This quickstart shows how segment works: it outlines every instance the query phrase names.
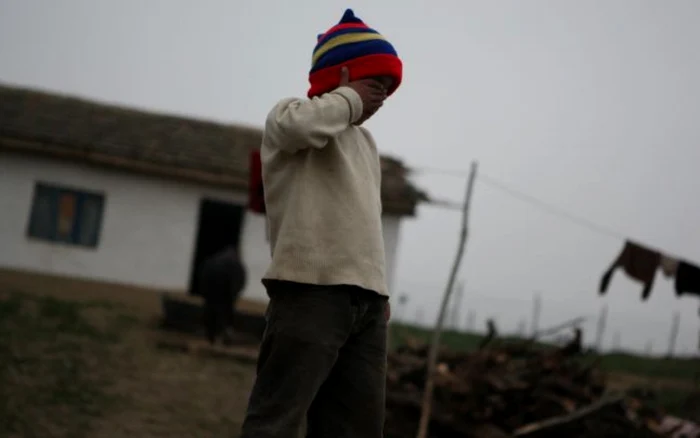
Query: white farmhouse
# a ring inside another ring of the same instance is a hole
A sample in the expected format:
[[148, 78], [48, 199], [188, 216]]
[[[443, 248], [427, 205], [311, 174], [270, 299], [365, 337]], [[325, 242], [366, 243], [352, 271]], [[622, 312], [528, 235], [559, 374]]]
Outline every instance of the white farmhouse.
[[[250, 151], [260, 145], [262, 132], [258, 129], [150, 113], [25, 89], [0, 86], [0, 268], [88, 279], [181, 293], [191, 292], [195, 269], [204, 257], [231, 243], [238, 245], [250, 279], [241, 298], [265, 303], [267, 297], [259, 280], [268, 265], [269, 257], [265, 218], [246, 210]], [[384, 233], [390, 289], [396, 261], [402, 218], [413, 215], [422, 194], [407, 181], [404, 167], [396, 160], [382, 158], [383, 176]]]

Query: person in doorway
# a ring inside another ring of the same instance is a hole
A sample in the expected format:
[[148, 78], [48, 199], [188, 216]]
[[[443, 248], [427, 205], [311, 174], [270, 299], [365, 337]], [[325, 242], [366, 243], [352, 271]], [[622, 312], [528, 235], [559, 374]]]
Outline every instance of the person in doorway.
[[380, 159], [372, 135], [361, 125], [376, 113], [402, 82], [402, 64], [391, 44], [347, 9], [339, 23], [319, 37], [313, 54], [308, 99], [287, 98], [279, 102], [267, 116], [261, 150], [263, 181], [272, 257], [271, 263], [263, 279], [270, 301], [266, 314], [267, 324], [259, 356], [257, 376], [242, 429], [241, 438], [297, 438], [306, 422], [307, 437], [378, 438], [383, 437], [388, 319], [390, 313], [385, 275], [385, 257], [381, 218], [380, 177]]
[[246, 272], [236, 250], [232, 245], [208, 258], [202, 263], [199, 276], [200, 280], [200, 290], [204, 298], [205, 304], [204, 314], [206, 333], [209, 342], [214, 344], [220, 337], [225, 344], [230, 344], [232, 340], [231, 335], [235, 304], [246, 283]]

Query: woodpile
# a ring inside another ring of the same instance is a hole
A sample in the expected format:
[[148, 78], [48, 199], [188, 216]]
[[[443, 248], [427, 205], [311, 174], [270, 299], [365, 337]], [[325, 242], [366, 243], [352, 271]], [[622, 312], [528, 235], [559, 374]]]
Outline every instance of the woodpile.
[[[583, 360], [573, 349], [537, 348], [525, 341], [492, 347], [469, 353], [458, 353], [444, 349], [439, 356], [429, 436], [434, 438], [558, 437], [660, 437], [651, 430], [656, 420], [655, 413], [645, 411], [641, 404], [628, 397], [606, 397], [604, 376], [598, 368], [595, 360]], [[415, 438], [421, 407], [421, 400], [426, 374], [428, 346], [405, 346], [390, 355], [387, 382], [387, 411], [386, 438]]]

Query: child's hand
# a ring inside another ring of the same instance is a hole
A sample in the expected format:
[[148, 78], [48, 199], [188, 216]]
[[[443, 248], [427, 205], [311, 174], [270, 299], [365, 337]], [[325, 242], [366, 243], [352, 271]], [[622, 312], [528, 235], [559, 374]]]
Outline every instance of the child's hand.
[[363, 114], [356, 124], [360, 124], [374, 114], [382, 105], [387, 96], [387, 90], [378, 81], [371, 79], [365, 79], [349, 82], [349, 71], [347, 67], [342, 67], [341, 72], [340, 86], [346, 86], [351, 88], [359, 94], [363, 103]]

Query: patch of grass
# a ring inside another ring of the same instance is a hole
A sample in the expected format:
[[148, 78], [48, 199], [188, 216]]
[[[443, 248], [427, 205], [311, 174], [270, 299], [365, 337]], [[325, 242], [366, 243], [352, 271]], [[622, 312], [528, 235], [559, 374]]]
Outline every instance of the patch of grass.
[[[694, 380], [700, 372], [700, 360], [696, 359], [675, 358], [671, 359], [638, 356], [630, 354], [615, 353], [601, 356], [601, 368], [606, 371], [627, 373], [654, 379], [663, 379]], [[391, 348], [396, 348], [405, 343], [409, 339], [414, 339], [420, 342], [430, 342], [432, 332], [423, 328], [395, 323], [391, 327]], [[451, 331], [445, 331], [441, 337], [441, 345], [460, 351], [474, 351], [483, 337], [477, 334]]]
[[601, 356], [601, 365], [603, 369], [610, 371], [623, 372], [653, 378], [669, 378], [683, 380], [694, 380], [700, 371], [700, 360], [687, 358], [676, 358], [670, 359], [638, 356], [629, 354], [619, 353], [614, 353]]
[[[423, 343], [430, 343], [432, 336], [432, 332], [424, 328], [410, 325], [406, 325], [394, 322], [391, 326], [390, 348], [394, 349], [404, 344], [410, 339]], [[448, 331], [441, 333], [441, 345], [460, 351], [470, 351], [477, 348], [483, 336], [475, 334], [462, 332]]]
[[[394, 323], [391, 328], [390, 348], [394, 349], [404, 344], [410, 339], [423, 343], [429, 343], [432, 339], [432, 331], [421, 327]], [[464, 332], [460, 332], [452, 330], [444, 330], [441, 335], [441, 345], [456, 351], [475, 351], [484, 337], [480, 334]], [[499, 338], [495, 342], [500, 342], [504, 341], [509, 342], [515, 341], [521, 339], [511, 336]], [[545, 345], [537, 343], [536, 345]]]
[[111, 377], [105, 364], [109, 362], [109, 345], [119, 342], [120, 334], [129, 323], [130, 319], [110, 310], [104, 304], [63, 301], [48, 297], [39, 297], [13, 292], [0, 296], [0, 436], [43, 437], [77, 437], [87, 436], [91, 419], [101, 415], [113, 400], [108, 391], [111, 381]]

